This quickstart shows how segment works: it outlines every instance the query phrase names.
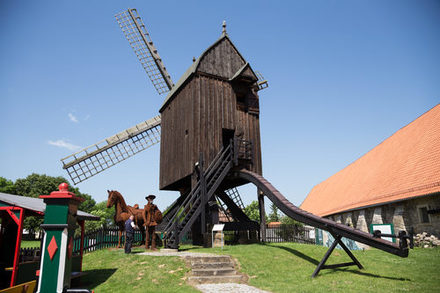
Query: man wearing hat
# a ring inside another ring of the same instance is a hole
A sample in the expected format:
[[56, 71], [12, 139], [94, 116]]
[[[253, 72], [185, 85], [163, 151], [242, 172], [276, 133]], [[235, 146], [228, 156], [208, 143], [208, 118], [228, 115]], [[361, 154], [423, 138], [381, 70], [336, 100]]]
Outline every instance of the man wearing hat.
[[144, 207], [144, 212], [143, 216], [144, 220], [144, 224], [146, 227], [146, 249], [149, 249], [150, 239], [151, 241], [151, 249], [153, 250], [157, 250], [156, 247], [156, 239], [155, 228], [158, 224], [157, 221], [156, 214], [160, 212], [155, 204], [153, 204], [153, 200], [157, 197], [154, 195], [148, 195], [146, 198], [148, 202]]

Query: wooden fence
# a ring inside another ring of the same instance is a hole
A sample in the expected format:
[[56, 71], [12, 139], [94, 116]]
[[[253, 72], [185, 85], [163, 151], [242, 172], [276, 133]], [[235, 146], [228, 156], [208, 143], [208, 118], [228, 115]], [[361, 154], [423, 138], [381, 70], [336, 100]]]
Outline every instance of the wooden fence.
[[[105, 248], [118, 246], [119, 231], [117, 227], [107, 227], [105, 228], [101, 228], [87, 232], [84, 236], [84, 252], [89, 252]], [[73, 252], [75, 254], [79, 254], [81, 249], [80, 245], [82, 237], [78, 236], [74, 238], [73, 245], [74, 243]], [[142, 234], [140, 230], [135, 230], [133, 243], [140, 242], [142, 241]], [[123, 231], [121, 241], [121, 245], [123, 246], [125, 242], [125, 234]]]
[[[312, 228], [295, 225], [285, 225], [284, 224], [277, 226], [266, 226], [266, 242], [289, 242], [308, 243], [315, 244], [315, 239], [310, 237], [310, 232]], [[114, 247], [118, 245], [118, 238], [119, 232], [117, 227], [108, 227], [104, 228], [101, 228], [87, 232], [84, 236], [84, 252], [89, 252], [110, 247]], [[23, 261], [39, 259], [40, 255], [40, 247], [35, 248], [22, 248], [20, 252], [20, 259]], [[73, 254], [76, 255], [80, 254], [80, 250], [81, 236], [76, 236], [73, 241]], [[234, 237], [234, 231], [229, 231], [225, 232], [225, 243], [234, 244], [238, 241], [233, 241]], [[140, 243], [142, 240], [142, 234], [140, 230], [135, 230], [133, 243]], [[186, 244], [192, 242], [190, 233], [182, 240], [182, 244]], [[123, 246], [125, 241], [125, 235], [122, 233], [121, 245]]]
[[272, 242], [276, 243], [283, 242], [289, 242], [306, 243], [315, 244], [315, 239], [310, 237], [310, 232], [313, 228], [291, 224], [282, 224], [278, 226], [266, 226], [266, 242]]

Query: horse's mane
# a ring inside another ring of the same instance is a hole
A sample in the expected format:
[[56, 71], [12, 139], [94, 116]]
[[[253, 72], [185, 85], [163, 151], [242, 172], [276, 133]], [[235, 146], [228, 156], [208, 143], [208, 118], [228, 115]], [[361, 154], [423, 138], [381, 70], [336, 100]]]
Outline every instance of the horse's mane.
[[115, 194], [119, 201], [120, 201], [122, 209], [126, 212], [128, 212], [128, 207], [121, 193], [115, 190], [110, 191]]

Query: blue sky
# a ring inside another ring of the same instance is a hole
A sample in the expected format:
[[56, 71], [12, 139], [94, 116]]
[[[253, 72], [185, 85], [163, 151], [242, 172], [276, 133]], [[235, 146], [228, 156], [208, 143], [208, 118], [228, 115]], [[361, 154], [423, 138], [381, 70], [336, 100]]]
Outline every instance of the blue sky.
[[[226, 19], [228, 34], [247, 61], [268, 79], [270, 86], [260, 93], [263, 175], [293, 203], [299, 205], [314, 186], [357, 159], [396, 131], [440, 102], [440, 1], [198, 1], [22, 1], [0, 0], [0, 123], [3, 134], [0, 138], [0, 176], [15, 180], [34, 172], [68, 177], [59, 160], [75, 151], [75, 147], [85, 147], [156, 115], [164, 98], [156, 93], [114, 18], [115, 14], [130, 7], [137, 8], [172, 78], [176, 82], [191, 64], [193, 56], [197, 57], [221, 35], [221, 22]], [[129, 203], [144, 203], [145, 194], [156, 193], [158, 206], [163, 209], [177, 197], [177, 193], [158, 191], [159, 161], [159, 145], [156, 146], [78, 185], [81, 191], [89, 193], [98, 201], [106, 200], [106, 189], [120, 190]], [[256, 199], [256, 190], [252, 187], [240, 188], [245, 205]]]

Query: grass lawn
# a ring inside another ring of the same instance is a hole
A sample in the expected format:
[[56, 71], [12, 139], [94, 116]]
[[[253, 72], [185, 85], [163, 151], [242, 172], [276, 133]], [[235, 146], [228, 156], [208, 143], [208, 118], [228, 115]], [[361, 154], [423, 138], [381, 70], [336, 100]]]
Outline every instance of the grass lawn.
[[27, 241], [23, 240], [22, 242], [21, 240], [21, 248], [39, 248], [40, 246], [40, 241], [38, 240]]
[[[321, 271], [317, 278], [312, 279], [311, 275], [328, 248], [318, 246], [292, 243], [264, 244], [226, 246], [223, 250], [190, 246], [182, 246], [182, 250], [198, 252], [206, 252], [230, 255], [237, 259], [240, 265], [240, 270], [250, 276], [249, 284], [259, 288], [274, 292], [380, 292], [384, 291], [391, 292], [401, 291], [418, 292], [430, 292], [440, 287], [440, 249], [412, 249], [408, 258], [402, 258], [374, 249], [366, 251], [355, 251], [354, 254], [366, 269], [360, 270], [356, 267], [341, 268]], [[174, 257], [158, 257], [135, 255], [125, 255], [122, 250], [104, 250], [86, 254], [84, 258], [84, 271], [88, 271], [89, 275], [83, 279], [82, 287], [94, 289], [98, 292], [166, 292], [197, 292], [193, 288], [185, 284], [182, 278], [188, 270], [181, 259]], [[330, 264], [351, 261], [343, 250], [335, 250], [326, 264]], [[141, 248], [136, 248], [138, 252], [145, 251]]]
[[89, 273], [81, 279], [81, 285], [77, 287], [93, 289], [97, 292], [183, 292], [200, 292], [185, 283], [184, 276], [190, 270], [186, 266], [183, 260], [178, 257], [155, 257], [139, 255], [137, 253], [146, 251], [142, 248], [133, 248], [132, 254], [126, 255], [123, 249], [106, 249], [90, 253], [85, 253], [83, 261], [83, 271]]

